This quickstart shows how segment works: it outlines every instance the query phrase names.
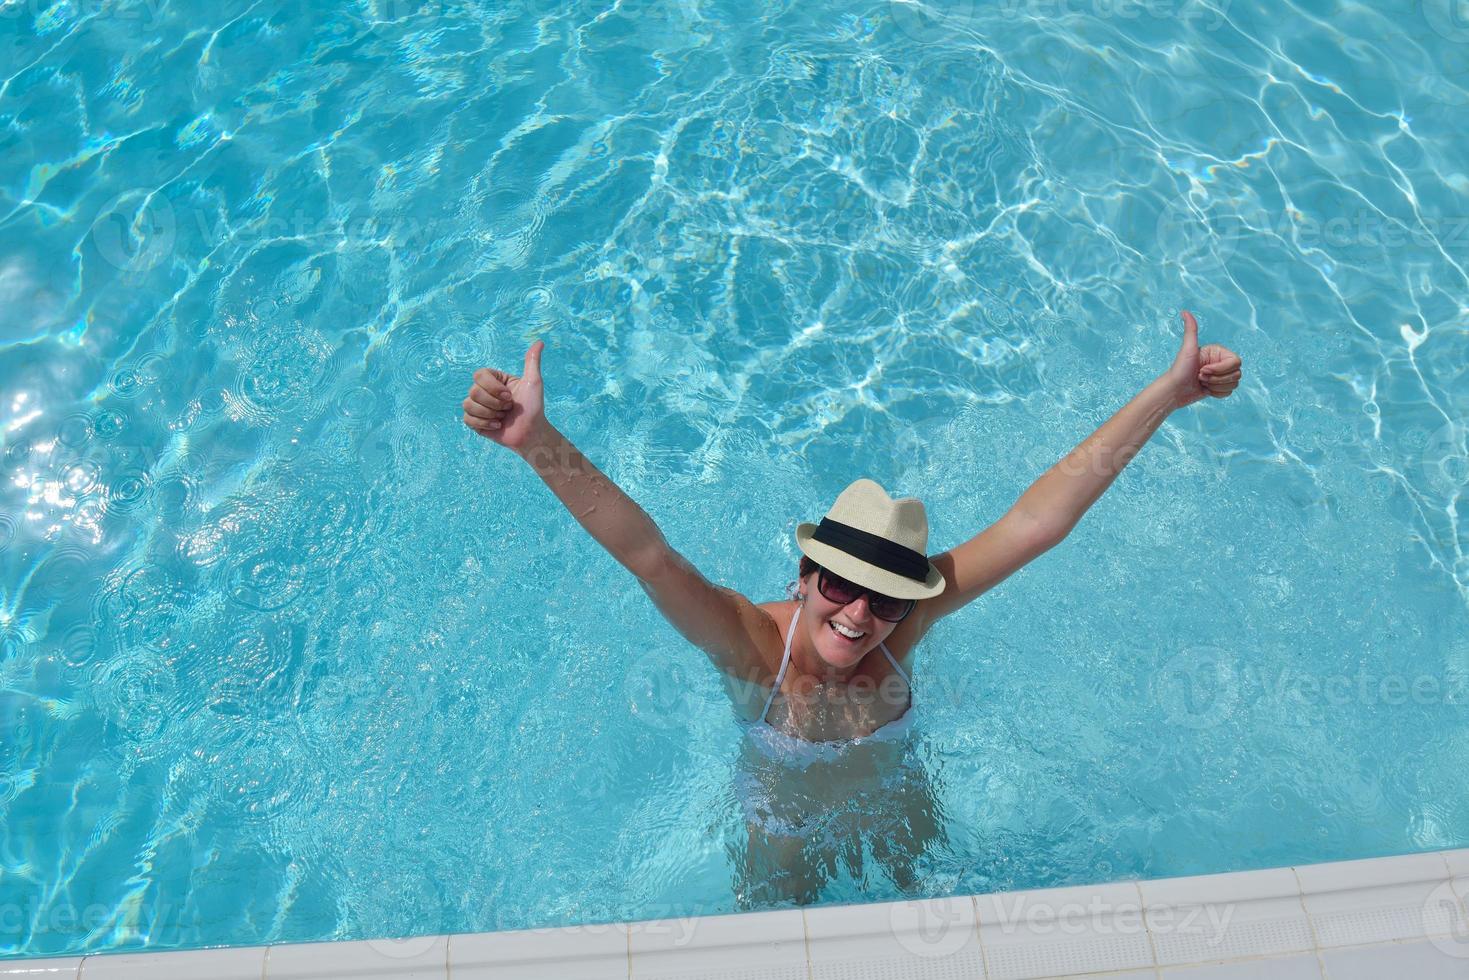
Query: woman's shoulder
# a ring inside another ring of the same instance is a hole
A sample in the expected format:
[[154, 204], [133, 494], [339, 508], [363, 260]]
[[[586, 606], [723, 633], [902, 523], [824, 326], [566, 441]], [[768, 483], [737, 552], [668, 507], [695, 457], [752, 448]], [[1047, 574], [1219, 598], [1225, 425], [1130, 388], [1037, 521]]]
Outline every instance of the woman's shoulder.
[[757, 608], [767, 613], [784, 629], [789, 623], [793, 616], [798, 604], [795, 600], [780, 600], [770, 602], [756, 603]]
[[775, 627], [772, 641], [761, 645], [765, 661], [773, 663], [772, 672], [778, 671], [779, 663], [783, 656], [786, 637], [788, 636], [792, 621], [799, 604], [793, 600], [783, 600], [756, 604], [756, 608], [768, 616]]
[[782, 649], [795, 615], [800, 607], [800, 603], [794, 600], [780, 600], [756, 604], [757, 608], [768, 615], [777, 627], [779, 635], [780, 645]]

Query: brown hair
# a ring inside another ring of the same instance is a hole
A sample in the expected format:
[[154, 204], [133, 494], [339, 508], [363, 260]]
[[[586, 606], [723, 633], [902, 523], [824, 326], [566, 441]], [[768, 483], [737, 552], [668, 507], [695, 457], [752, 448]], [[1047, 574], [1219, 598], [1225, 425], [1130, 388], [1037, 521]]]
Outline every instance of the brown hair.
[[803, 554], [800, 562], [797, 581], [788, 584], [788, 594], [791, 599], [796, 599], [800, 594], [800, 581], [819, 569], [817, 563]]

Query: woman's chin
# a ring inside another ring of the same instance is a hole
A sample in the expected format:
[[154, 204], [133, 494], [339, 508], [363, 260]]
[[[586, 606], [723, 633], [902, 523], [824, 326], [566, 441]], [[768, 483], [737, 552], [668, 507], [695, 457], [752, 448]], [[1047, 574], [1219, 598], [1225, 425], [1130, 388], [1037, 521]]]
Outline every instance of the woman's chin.
[[834, 669], [843, 670], [849, 668], [860, 662], [867, 652], [866, 644], [856, 645], [849, 645], [832, 637], [816, 644], [819, 657], [828, 665]]

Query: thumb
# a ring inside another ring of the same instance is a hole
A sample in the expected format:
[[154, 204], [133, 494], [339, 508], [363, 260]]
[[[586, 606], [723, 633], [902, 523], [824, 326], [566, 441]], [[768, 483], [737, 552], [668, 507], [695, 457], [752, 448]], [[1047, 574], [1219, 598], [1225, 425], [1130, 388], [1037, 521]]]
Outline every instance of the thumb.
[[1198, 353], [1198, 324], [1193, 314], [1184, 309], [1181, 313], [1185, 328], [1180, 354], [1192, 356]]
[[526, 351], [523, 375], [526, 381], [537, 384], [541, 384], [541, 355], [545, 345], [543, 341], [537, 341]]

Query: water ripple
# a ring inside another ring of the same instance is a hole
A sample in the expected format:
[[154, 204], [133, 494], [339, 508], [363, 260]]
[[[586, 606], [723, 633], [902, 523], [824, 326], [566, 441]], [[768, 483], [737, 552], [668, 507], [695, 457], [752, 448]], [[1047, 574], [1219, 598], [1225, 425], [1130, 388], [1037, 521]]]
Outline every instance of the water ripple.
[[[859, 474], [925, 499], [937, 548], [972, 536], [1171, 361], [1181, 307], [1246, 360], [1242, 389], [1172, 416], [1063, 545], [932, 632], [919, 654], [928, 771], [947, 806], [913, 876], [953, 892], [1231, 870], [1243, 861], [1285, 864], [1465, 844], [1456, 770], [1469, 607], [1466, 285], [1469, 185], [1462, 159], [1466, 40], [1447, 3], [969, 2], [652, 8], [448, 3], [343, 7], [17, 6], [5, 29], [6, 168], [0, 176], [0, 640], [10, 697], [0, 708], [16, 756], [0, 776], [0, 847], [27, 871], [20, 899], [49, 915], [54, 897], [87, 893], [136, 924], [168, 908], [198, 910], [201, 946], [637, 918], [664, 897], [732, 912], [743, 848], [726, 696], [620, 568], [512, 457], [458, 425], [458, 404], [477, 366], [519, 371], [527, 344], [545, 339], [547, 413], [712, 580], [770, 600], [795, 574], [793, 532]], [[124, 926], [100, 932], [34, 931], [23, 952], [60, 956], [178, 944], [182, 930]], [[627, 712], [627, 669], [681, 662], [677, 720]], [[880, 873], [836, 869], [826, 901], [896, 898]], [[1438, 694], [1410, 705], [1388, 703], [1392, 677]]]

